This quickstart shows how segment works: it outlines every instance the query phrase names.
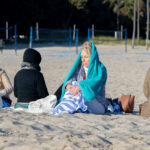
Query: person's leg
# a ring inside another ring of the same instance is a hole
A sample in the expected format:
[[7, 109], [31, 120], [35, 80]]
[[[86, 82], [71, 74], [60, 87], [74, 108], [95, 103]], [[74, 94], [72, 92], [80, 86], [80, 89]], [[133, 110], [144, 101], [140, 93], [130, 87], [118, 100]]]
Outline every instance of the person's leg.
[[104, 114], [105, 113], [105, 109], [104, 105], [100, 103], [97, 99], [95, 99], [91, 101], [86, 103], [86, 105], [89, 107], [87, 108], [93, 112], [91, 113], [98, 114]]

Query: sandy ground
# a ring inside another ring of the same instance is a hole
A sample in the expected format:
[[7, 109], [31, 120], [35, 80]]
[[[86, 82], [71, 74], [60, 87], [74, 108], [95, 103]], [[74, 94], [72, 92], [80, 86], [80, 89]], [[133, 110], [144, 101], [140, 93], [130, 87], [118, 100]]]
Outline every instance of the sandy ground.
[[[115, 46], [97, 45], [100, 59], [105, 65], [108, 73], [108, 77], [106, 87], [106, 95], [115, 98], [121, 96], [121, 94], [128, 94], [130, 93], [136, 96], [135, 101], [134, 114], [108, 114], [104, 115], [82, 114], [76, 114], [70, 115], [66, 114], [58, 116], [54, 116], [45, 114], [31, 114], [23, 112], [15, 112], [9, 109], [0, 109], [0, 150], [67, 150], [99, 150], [103, 149], [110, 150], [130, 150], [134, 149], [143, 150], [150, 150], [150, 118], [140, 117], [138, 113], [139, 111], [139, 104], [147, 100], [145, 99], [143, 92], [143, 83], [146, 72], [150, 66], [150, 52], [145, 50], [145, 47], [137, 47], [133, 49], [128, 46], [128, 51], [126, 54], [122, 45]], [[75, 53], [75, 47], [70, 48], [66, 47], [54, 46], [47, 45], [44, 47], [43, 45], [39, 45], [35, 47], [42, 55], [43, 59], [41, 65], [42, 70], [49, 93], [53, 94], [58, 87], [63, 81], [74, 62], [77, 56]], [[10, 50], [9, 48], [4, 49], [3, 54], [0, 54], [0, 67], [5, 69], [9, 76], [13, 85], [13, 80], [16, 73], [20, 68], [22, 57], [24, 50], [28, 45], [20, 45], [17, 55], [15, 55], [14, 50]], [[11, 97], [15, 103], [16, 99], [12, 93]]]

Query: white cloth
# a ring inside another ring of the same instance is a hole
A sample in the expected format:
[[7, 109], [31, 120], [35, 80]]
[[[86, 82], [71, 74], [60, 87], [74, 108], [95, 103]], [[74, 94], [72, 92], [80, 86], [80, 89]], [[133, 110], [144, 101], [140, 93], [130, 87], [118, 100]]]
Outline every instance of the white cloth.
[[50, 113], [50, 115], [55, 106], [57, 102], [57, 97], [54, 95], [50, 95], [46, 97], [38, 100], [36, 101], [30, 102], [28, 106], [27, 112], [32, 113], [41, 113], [45, 112], [46, 113]]
[[4, 89], [0, 91], [0, 95], [1, 97], [5, 95], [6, 93], [6, 89], [5, 91]]

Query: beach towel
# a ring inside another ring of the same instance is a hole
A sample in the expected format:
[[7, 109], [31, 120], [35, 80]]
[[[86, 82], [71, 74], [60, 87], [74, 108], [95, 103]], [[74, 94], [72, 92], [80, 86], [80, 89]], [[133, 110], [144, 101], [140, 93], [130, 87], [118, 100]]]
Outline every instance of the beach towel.
[[[72, 96], [71, 92], [70, 94], [68, 90], [66, 90], [64, 96], [61, 101], [53, 110], [53, 114], [56, 115], [65, 113], [72, 114], [78, 111], [81, 113], [82, 111], [83, 113], [86, 112], [84, 113], [88, 112], [89, 114], [89, 111], [87, 111], [87, 105], [86, 107], [85, 102], [86, 102], [82, 94], [82, 92], [79, 92], [77, 96]], [[74, 82], [73, 80], [72, 85], [78, 85], [78, 84], [75, 80]]]
[[[86, 79], [79, 82], [79, 85], [83, 95], [86, 101], [88, 102], [94, 99], [100, 92], [101, 88], [105, 85], [107, 78], [107, 72], [105, 66], [99, 60], [99, 58], [97, 50], [94, 44], [91, 41], [92, 48], [92, 52], [90, 58], [88, 69], [87, 77]], [[64, 95], [65, 91], [65, 87], [66, 83], [71, 77], [75, 71], [81, 63], [81, 52], [80, 52], [73, 66], [69, 72], [67, 76], [64, 81], [62, 88], [62, 94], [60, 99], [59, 102], [61, 101]]]

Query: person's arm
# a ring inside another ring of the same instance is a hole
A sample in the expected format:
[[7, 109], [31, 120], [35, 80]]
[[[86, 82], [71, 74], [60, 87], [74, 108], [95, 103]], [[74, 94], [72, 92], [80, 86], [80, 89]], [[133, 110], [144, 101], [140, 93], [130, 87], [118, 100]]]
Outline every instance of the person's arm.
[[12, 84], [11, 83], [5, 71], [4, 71], [2, 75], [1, 76], [2, 82], [4, 89], [0, 91], [0, 96], [6, 96], [10, 94], [13, 90]]
[[37, 91], [40, 98], [43, 98], [49, 95], [45, 82], [44, 78], [42, 74], [43, 73], [39, 73], [37, 83]]
[[18, 96], [17, 91], [17, 76], [15, 76], [14, 81], [14, 95], [17, 99]]
[[146, 74], [144, 82], [144, 93], [145, 97], [149, 98], [150, 96], [150, 69], [149, 69]]
[[78, 67], [72, 76], [67, 82], [65, 86], [65, 89], [70, 89], [73, 81], [77, 81], [77, 77], [79, 73], [80, 67]]

